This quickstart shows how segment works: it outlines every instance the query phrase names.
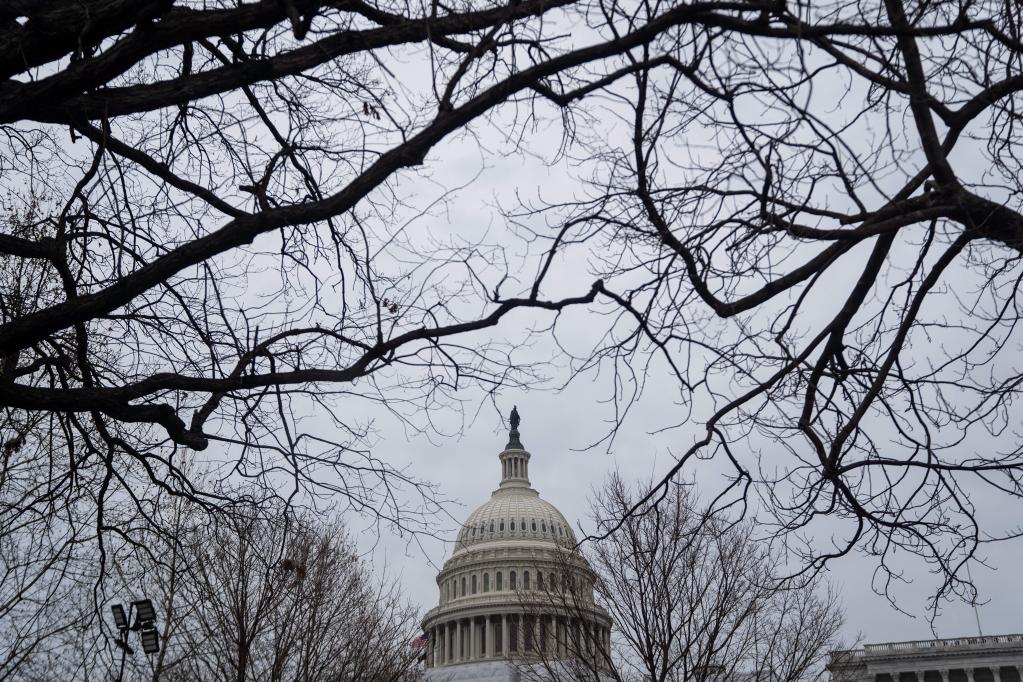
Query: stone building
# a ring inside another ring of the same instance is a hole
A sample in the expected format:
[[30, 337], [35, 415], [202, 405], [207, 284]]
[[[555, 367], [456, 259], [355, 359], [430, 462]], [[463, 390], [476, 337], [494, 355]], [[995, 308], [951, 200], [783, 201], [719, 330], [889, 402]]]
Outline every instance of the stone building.
[[501, 478], [490, 499], [469, 515], [458, 534], [452, 554], [438, 575], [439, 605], [427, 613], [422, 624], [426, 635], [427, 681], [486, 680], [501, 682], [527, 679], [562, 662], [579, 661], [579, 656], [592, 656], [587, 665], [603, 666], [601, 652], [609, 649], [611, 626], [609, 615], [593, 599], [594, 573], [575, 547], [576, 537], [563, 515], [532, 488], [527, 471], [531, 455], [520, 442], [518, 413], [513, 409], [509, 442], [498, 456]]
[[1023, 634], [1015, 634], [873, 644], [867, 644], [860, 649], [831, 652], [829, 667], [833, 682], [1023, 682]]

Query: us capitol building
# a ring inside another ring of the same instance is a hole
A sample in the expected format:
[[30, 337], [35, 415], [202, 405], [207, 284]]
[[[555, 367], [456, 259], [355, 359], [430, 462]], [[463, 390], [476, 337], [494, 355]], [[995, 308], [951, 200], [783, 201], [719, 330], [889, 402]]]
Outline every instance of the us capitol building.
[[610, 648], [611, 621], [606, 611], [593, 600], [594, 573], [577, 549], [574, 532], [562, 514], [531, 487], [528, 472], [530, 456], [520, 441], [518, 412], [512, 410], [509, 442], [499, 456], [501, 482], [488, 501], [471, 513], [458, 533], [453, 552], [438, 575], [439, 605], [427, 613], [422, 624], [426, 635], [426, 680], [433, 682], [477, 681], [504, 682], [545, 678], [545, 671], [559, 670], [559, 679], [571, 678], [570, 670], [586, 667], [590, 679], [605, 668], [606, 653]]

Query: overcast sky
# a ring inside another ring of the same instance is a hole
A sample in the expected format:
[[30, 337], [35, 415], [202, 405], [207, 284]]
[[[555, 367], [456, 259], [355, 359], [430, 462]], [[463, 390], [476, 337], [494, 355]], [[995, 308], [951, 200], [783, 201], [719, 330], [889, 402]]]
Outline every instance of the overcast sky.
[[[670, 460], [671, 438], [644, 433], [639, 418], [628, 423], [610, 455], [600, 450], [576, 451], [606, 425], [601, 423], [601, 411], [582, 385], [560, 394], [536, 393], [509, 395], [503, 402], [518, 404], [522, 417], [522, 440], [532, 455], [530, 470], [532, 485], [573, 523], [586, 525], [587, 498], [592, 487], [600, 484], [607, 472], [615, 468], [641, 479], [664, 470]], [[423, 438], [406, 439], [394, 432], [379, 447], [393, 461], [408, 460], [417, 475], [439, 483], [443, 494], [461, 503], [448, 506], [452, 515], [460, 520], [489, 498], [500, 477], [497, 455], [507, 440], [491, 411], [485, 410], [477, 422], [468, 426], [464, 437], [438, 446]], [[903, 566], [911, 583], [897, 588], [899, 607], [918, 617], [898, 613], [886, 600], [873, 592], [871, 582], [875, 561], [864, 557], [850, 557], [831, 563], [830, 578], [839, 587], [847, 614], [846, 640], [872, 642], [931, 638], [931, 631], [925, 615], [925, 596], [936, 586], [919, 559], [908, 560]], [[984, 634], [1023, 632], [1023, 592], [1019, 585], [1019, 572], [1023, 559], [1019, 542], [985, 551], [993, 570], [977, 571], [974, 577], [988, 603], [978, 609]], [[425, 539], [423, 548], [388, 535], [375, 554], [376, 565], [386, 565], [391, 572], [400, 572], [409, 595], [425, 609], [436, 605], [435, 574], [452, 549], [444, 542]], [[961, 604], [950, 604], [935, 625], [940, 637], [978, 634], [973, 609]], [[438, 527], [446, 527], [449, 538], [454, 536], [454, 523], [441, 520]]]
[[[573, 523], [585, 526], [588, 494], [616, 467], [633, 480], [662, 475], [678, 452], [691, 444], [691, 432], [685, 428], [661, 431], [687, 414], [677, 403], [677, 386], [653, 376], [611, 447], [585, 448], [606, 432], [614, 417], [605, 378], [577, 382], [560, 391], [557, 367], [553, 367], [549, 381], [530, 391], [510, 390], [499, 395], [498, 402], [505, 414], [516, 404], [522, 415], [522, 440], [532, 456], [530, 473], [533, 485]], [[419, 220], [433, 234], [443, 237], [446, 230], [464, 237], [485, 234], [491, 239], [505, 239], [514, 252], [515, 240], [502, 223], [495, 205], [518, 197], [569, 195], [574, 191], [566, 166], [548, 166], [545, 159], [502, 154], [502, 142], [494, 140], [484, 163], [477, 140], [464, 138], [447, 142], [436, 154], [445, 161], [428, 183], [402, 188], [424, 205], [440, 187], [465, 186], [443, 206]], [[491, 403], [473, 390], [464, 392], [464, 416], [445, 411], [430, 416], [450, 437], [409, 434], [386, 416], [378, 415], [376, 452], [395, 465], [408, 465], [412, 473], [439, 486], [441, 496], [458, 502], [447, 506], [451, 516], [460, 521], [488, 498], [500, 479], [497, 455], [506, 441], [506, 433]], [[901, 613], [872, 589], [877, 559], [852, 555], [830, 564], [830, 579], [839, 586], [848, 618], [843, 637], [850, 642], [899, 641], [932, 637], [925, 600], [938, 586], [924, 563], [912, 556], [892, 564], [903, 571], [904, 583], [893, 588]], [[1023, 595], [1018, 574], [1023, 563], [1023, 544], [1016, 542], [981, 549], [991, 568], [974, 568], [974, 577], [987, 603], [978, 609], [984, 634], [1023, 632]], [[452, 548], [441, 540], [422, 539], [414, 542], [388, 535], [375, 547], [375, 564], [400, 575], [411, 597], [425, 609], [437, 605], [435, 575]], [[950, 602], [934, 625], [939, 637], [977, 635], [978, 627], [972, 607]], [[601, 327], [592, 313], [578, 312], [562, 329], [561, 342], [586, 344], [588, 332]], [[584, 291], [592, 278], [581, 263], [562, 263], [561, 286]], [[516, 340], [536, 318], [521, 316], [507, 319], [492, 337]], [[688, 472], [709, 488], [718, 482], [714, 463], [699, 462], [700, 469]], [[531, 357], [544, 360], [556, 354], [554, 346], [542, 337], [528, 350]], [[994, 517], [1005, 526], [1014, 524], [1020, 509], [996, 510]], [[457, 527], [451, 519], [438, 519], [437, 529], [453, 539]], [[362, 537], [368, 547], [375, 543], [370, 532]]]

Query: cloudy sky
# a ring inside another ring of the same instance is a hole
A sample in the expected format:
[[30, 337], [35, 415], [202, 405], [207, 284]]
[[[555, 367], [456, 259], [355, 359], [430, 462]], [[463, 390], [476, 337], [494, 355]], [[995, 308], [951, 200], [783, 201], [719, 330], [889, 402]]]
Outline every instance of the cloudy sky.
[[[506, 413], [517, 404], [522, 415], [522, 439], [531, 454], [532, 484], [572, 522], [586, 529], [587, 498], [610, 470], [618, 469], [636, 481], [662, 474], [678, 452], [690, 444], [692, 432], [684, 427], [663, 431], [664, 426], [677, 423], [688, 413], [677, 403], [677, 389], [671, 381], [653, 375], [613, 443], [587, 447], [606, 434], [615, 417], [606, 376], [588, 376], [559, 391], [559, 366], [549, 367], [550, 380], [530, 390], [508, 390], [496, 397], [500, 409]], [[445, 538], [453, 538], [459, 521], [487, 499], [499, 480], [498, 453], [506, 441], [506, 431], [491, 400], [477, 393], [465, 391], [462, 415], [443, 410], [430, 417], [448, 437], [410, 433], [384, 415], [375, 415], [379, 441], [374, 451], [396, 465], [408, 465], [412, 473], [439, 486], [440, 496], [454, 501], [446, 507], [452, 518], [438, 518], [437, 528]], [[423, 204], [443, 187], [464, 186], [443, 205], [419, 219], [430, 232], [443, 238], [446, 229], [463, 237], [485, 235], [491, 239], [505, 239], [514, 251], [515, 239], [503, 226], [495, 206], [509, 202], [512, 197], [571, 195], [570, 167], [547, 164], [546, 159], [501, 154], [501, 140], [494, 141], [484, 163], [476, 138], [449, 141], [437, 154], [446, 161], [427, 183], [403, 189]], [[850, 642], [898, 641], [933, 637], [926, 599], [938, 587], [927, 566], [915, 557], [896, 558], [893, 565], [902, 572], [903, 581], [892, 589], [899, 610], [875, 592], [876, 559], [854, 555], [830, 564], [830, 579], [840, 588], [848, 618], [843, 636]], [[1023, 542], [983, 547], [982, 553], [990, 568], [974, 567], [974, 578], [986, 603], [977, 609], [984, 634], [1023, 632], [1023, 590], [1019, 589], [1019, 567], [1023, 565]], [[376, 564], [401, 577], [411, 597], [425, 609], [436, 605], [435, 574], [451, 550], [443, 539], [409, 539], [387, 535], [378, 543], [370, 532], [362, 537]], [[978, 626], [972, 606], [949, 602], [932, 626], [940, 638], [977, 634]], [[561, 342], [582, 344], [601, 323], [591, 313], [579, 312], [562, 329]], [[560, 278], [565, 290], [584, 290], [591, 279], [583, 264], [565, 263]], [[493, 338], [516, 340], [537, 318], [523, 316], [507, 319], [493, 334]], [[720, 482], [714, 462], [702, 462], [688, 473], [709, 489]], [[551, 341], [540, 336], [529, 349], [527, 358], [548, 359], [558, 355]], [[993, 519], [1011, 526], [1019, 510], [993, 510]]]
[[[509, 395], [502, 402], [518, 404], [523, 419], [522, 440], [531, 453], [530, 473], [533, 486], [572, 522], [586, 529], [587, 498], [592, 487], [600, 484], [607, 472], [616, 468], [642, 479], [663, 470], [671, 459], [672, 437], [645, 434], [638, 418], [627, 426], [610, 452], [596, 449], [580, 451], [606, 424], [602, 422], [600, 406], [594, 404], [593, 396], [581, 385], [560, 394], [534, 392]], [[489, 497], [500, 477], [497, 455], [506, 441], [506, 435], [489, 406], [474, 423], [468, 424], [464, 436], [439, 445], [424, 437], [407, 440], [396, 432], [379, 444], [393, 462], [407, 460], [419, 477], [438, 482], [444, 495], [459, 502], [448, 505], [452, 516], [460, 520]], [[898, 606], [916, 617], [900, 613], [871, 589], [875, 559], [851, 556], [831, 564], [830, 579], [839, 586], [847, 614], [845, 639], [869, 642], [931, 638], [931, 625], [925, 616], [925, 599], [936, 584], [918, 559], [902, 563], [908, 583], [897, 587]], [[1014, 633], [1022, 631], [1023, 591], [1019, 589], [1019, 567], [1023, 562], [1023, 551], [1018, 543], [984, 550], [992, 570], [977, 570], [974, 576], [987, 603], [978, 609], [984, 634]], [[422, 539], [422, 546], [388, 535], [375, 552], [375, 564], [400, 573], [409, 595], [425, 609], [436, 605], [435, 574], [452, 547], [441, 540]], [[938, 636], [949, 637], [978, 633], [973, 609], [963, 604], [949, 604], [934, 625]], [[438, 522], [453, 538], [455, 523], [449, 519]]]

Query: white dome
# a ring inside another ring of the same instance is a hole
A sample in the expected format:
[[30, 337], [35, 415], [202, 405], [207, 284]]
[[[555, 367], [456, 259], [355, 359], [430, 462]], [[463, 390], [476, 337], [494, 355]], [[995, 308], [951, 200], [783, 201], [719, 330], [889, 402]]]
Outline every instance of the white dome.
[[487, 501], [470, 514], [459, 531], [452, 554], [438, 574], [439, 604], [427, 613], [422, 624], [428, 644], [426, 680], [490, 679], [495, 672], [502, 679], [518, 679], [518, 666], [524, 662], [531, 665], [548, 653], [557, 660], [576, 657], [580, 643], [588, 640], [603, 648], [610, 647], [610, 617], [592, 598], [595, 576], [576, 546], [577, 539], [565, 517], [530, 486], [528, 467], [531, 456], [519, 440], [517, 410], [513, 410], [508, 444], [498, 456], [501, 473], [500, 484]]
[[570, 525], [558, 509], [545, 500], [532, 488], [500, 488], [494, 492], [491, 498], [469, 515], [458, 534], [455, 549], [455, 554], [469, 547], [491, 542], [505, 542], [519, 540], [535, 542], [545, 541], [568, 547], [576, 544], [576, 538]]

